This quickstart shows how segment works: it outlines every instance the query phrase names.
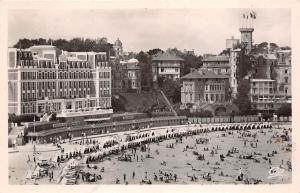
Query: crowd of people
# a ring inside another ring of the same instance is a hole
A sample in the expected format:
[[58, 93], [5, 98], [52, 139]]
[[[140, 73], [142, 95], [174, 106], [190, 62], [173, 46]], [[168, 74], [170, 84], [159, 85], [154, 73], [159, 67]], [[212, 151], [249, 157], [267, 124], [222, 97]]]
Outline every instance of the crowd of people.
[[[83, 163], [89, 171], [85, 171], [85, 168], [78, 173], [78, 178], [85, 182], [95, 182], [103, 179], [104, 167], [101, 168], [96, 165], [105, 159], [110, 160], [112, 155], [117, 155], [117, 161], [136, 162], [143, 162], [147, 159], [155, 159], [160, 153], [157, 149], [153, 152], [157, 154], [151, 154], [151, 143], [159, 145], [159, 143], [165, 140], [170, 140], [164, 147], [175, 149], [177, 144], [183, 144], [183, 136], [187, 141], [189, 136], [210, 132], [213, 130], [204, 130], [200, 127], [194, 127], [197, 129], [184, 131], [158, 135], [149, 135], [142, 140], [136, 141], [132, 140], [125, 143], [117, 140], [109, 140], [102, 144], [95, 139], [86, 139], [84, 148], [66, 152], [60, 145], [61, 154], [57, 156], [56, 161], [58, 165], [66, 160], [75, 159], [82, 160], [85, 158]], [[251, 133], [248, 129], [226, 130], [221, 130], [217, 137], [222, 138], [230, 137], [234, 139], [243, 141], [243, 147], [231, 147], [227, 149], [218, 145], [214, 145], [208, 137], [204, 137], [196, 138], [193, 145], [186, 145], [182, 152], [190, 152], [194, 155], [196, 160], [205, 161], [207, 165], [212, 165], [219, 166], [228, 158], [235, 157], [240, 160], [246, 159], [248, 160], [252, 159], [256, 162], [261, 162], [266, 161], [271, 167], [272, 163], [272, 157], [276, 156], [278, 150], [273, 150], [265, 155], [253, 150], [246, 152], [241, 152], [242, 148], [249, 147], [255, 150], [261, 142], [257, 139], [259, 134], [266, 135], [266, 132], [272, 132], [272, 137], [265, 143], [270, 144], [277, 142], [279, 137], [283, 140], [290, 140], [291, 129], [284, 129], [282, 133], [269, 128], [264, 130], [253, 130]], [[152, 177], [146, 170], [143, 177], [139, 176], [141, 184], [163, 183], [177, 183], [179, 178], [175, 172], [165, 172], [159, 168], [158, 172], [154, 172]], [[201, 174], [197, 174], [187, 175], [191, 182], [195, 182], [201, 179], [207, 181], [214, 181], [213, 173], [207, 171]], [[261, 183], [260, 179], [254, 179], [250, 180], [244, 172], [240, 171], [235, 178], [236, 181], [241, 181], [245, 183]], [[122, 183], [129, 184], [130, 180], [125, 172], [121, 181], [117, 176], [114, 183], [118, 184]], [[290, 160], [282, 161], [281, 168], [286, 168], [291, 172], [291, 167]], [[211, 162], [209, 157], [214, 157], [218, 155], [219, 162]], [[167, 162], [164, 161], [160, 164], [162, 168], [167, 166]], [[135, 179], [136, 175], [135, 171], [132, 171], [131, 179]], [[221, 169], [219, 176], [227, 176]], [[193, 167], [191, 171], [201, 172]], [[53, 182], [53, 172], [49, 176]], [[94, 173], [89, 170], [94, 169]], [[175, 140], [173, 143], [171, 139]], [[83, 145], [85, 143], [79, 142]], [[34, 163], [36, 158], [34, 157]]]

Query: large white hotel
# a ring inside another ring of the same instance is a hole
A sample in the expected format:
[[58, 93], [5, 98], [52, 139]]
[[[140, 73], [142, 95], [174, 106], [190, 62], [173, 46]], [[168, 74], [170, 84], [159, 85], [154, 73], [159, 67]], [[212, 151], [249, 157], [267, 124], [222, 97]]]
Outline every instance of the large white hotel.
[[85, 120], [94, 120], [105, 119], [112, 113], [111, 104], [111, 68], [109, 64], [109, 57], [106, 52], [68, 52], [59, 50], [54, 46], [44, 45], [42, 46], [33, 46], [24, 50], [13, 48], [8, 48], [8, 112], [18, 115], [31, 114], [43, 114], [47, 112], [56, 112], [58, 117], [72, 118], [79, 117], [84, 117]]

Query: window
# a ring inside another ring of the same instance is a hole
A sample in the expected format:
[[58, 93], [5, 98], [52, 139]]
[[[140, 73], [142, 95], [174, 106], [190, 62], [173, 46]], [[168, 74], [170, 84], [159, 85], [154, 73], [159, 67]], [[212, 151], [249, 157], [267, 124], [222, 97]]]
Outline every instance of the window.
[[286, 68], [285, 70], [285, 74], [288, 74], [288, 70]]
[[288, 77], [283, 78], [285, 79], [285, 83], [286, 83], [290, 82], [288, 81]]
[[207, 92], [209, 88], [208, 85], [205, 85], [205, 89]]
[[190, 100], [192, 103], [192, 94], [190, 94]]

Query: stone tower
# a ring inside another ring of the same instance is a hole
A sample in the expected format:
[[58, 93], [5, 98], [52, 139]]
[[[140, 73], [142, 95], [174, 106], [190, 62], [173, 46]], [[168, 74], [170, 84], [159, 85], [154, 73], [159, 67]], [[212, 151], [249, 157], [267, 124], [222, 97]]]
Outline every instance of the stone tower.
[[254, 28], [248, 27], [246, 28], [240, 28], [241, 36], [241, 42], [242, 48], [243, 46], [246, 50], [246, 53], [250, 53], [251, 49], [252, 49], [252, 45], [253, 41], [252, 38], [252, 34], [254, 30]]
[[253, 11], [246, 11], [246, 12], [242, 14], [242, 18], [239, 31], [241, 32], [241, 46], [246, 49], [246, 53], [249, 54], [252, 48], [253, 39], [252, 38], [252, 34], [254, 30], [253, 23], [254, 25], [254, 20], [256, 20], [256, 13]]

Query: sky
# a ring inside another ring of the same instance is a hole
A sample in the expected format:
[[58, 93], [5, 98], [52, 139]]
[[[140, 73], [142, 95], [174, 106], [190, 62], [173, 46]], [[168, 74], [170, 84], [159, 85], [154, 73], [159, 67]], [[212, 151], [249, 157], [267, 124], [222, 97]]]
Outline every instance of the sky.
[[[55, 10], [10, 10], [8, 17], [8, 45], [13, 46], [20, 38], [50, 38], [54, 39], [63, 38], [68, 40], [75, 37], [92, 38], [96, 38], [107, 37], [109, 42], [113, 44], [118, 37], [122, 41], [124, 51], [131, 51], [138, 52], [142, 50], [147, 51], [154, 48], [159, 48], [165, 50], [169, 48], [174, 48], [192, 50], [194, 49], [197, 54], [209, 53], [218, 54], [226, 47], [226, 39], [233, 37], [240, 39], [240, 35], [239, 28], [241, 24], [242, 14], [253, 10], [237, 9], [200, 9], [100, 9], [88, 10], [84, 9], [80, 10], [69, 9]], [[257, 16], [253, 23], [254, 30], [253, 35], [254, 43], [269, 42], [273, 42], [281, 46], [291, 46], [291, 32], [290, 9], [285, 9], [266, 8], [264, 9], [254, 9]]]

